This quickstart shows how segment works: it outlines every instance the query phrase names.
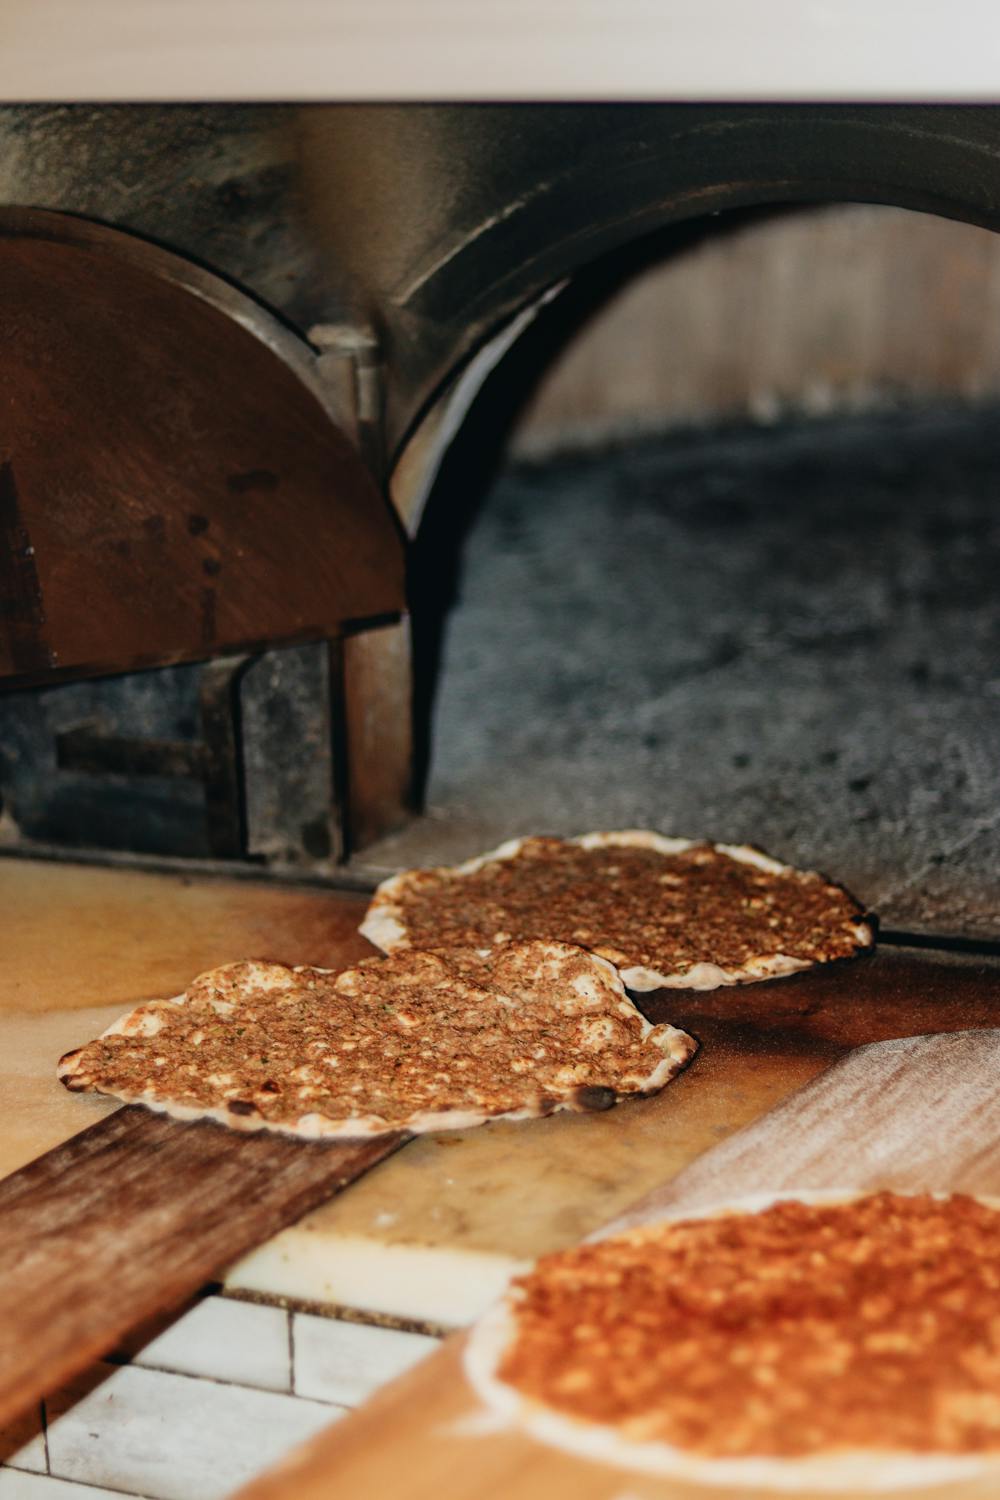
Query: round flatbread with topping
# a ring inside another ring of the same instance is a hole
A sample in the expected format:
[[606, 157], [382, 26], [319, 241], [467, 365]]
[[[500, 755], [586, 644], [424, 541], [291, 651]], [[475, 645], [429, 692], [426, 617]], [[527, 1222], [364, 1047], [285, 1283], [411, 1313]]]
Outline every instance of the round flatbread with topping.
[[575, 946], [530, 940], [481, 950], [412, 951], [366, 960], [342, 972], [246, 960], [204, 973], [180, 997], [141, 1005], [112, 1025], [102, 1036], [60, 1059], [59, 1076], [70, 1090], [94, 1090], [186, 1118], [208, 1117], [240, 1130], [271, 1130], [307, 1138], [350, 1138], [473, 1126], [498, 1117], [525, 1119], [564, 1110], [603, 1110], [626, 1096], [655, 1094], [685, 1065], [697, 1047], [692, 1038], [668, 1025], [652, 1026], [633, 1005], [612, 965]]
[[874, 943], [874, 924], [853, 897], [821, 875], [784, 866], [753, 848], [669, 838], [647, 831], [588, 834], [571, 840], [537, 837], [512, 840], [489, 853], [455, 867], [409, 870], [380, 885], [359, 930], [386, 953], [410, 946], [486, 945], [517, 939], [547, 939], [581, 945], [615, 965], [628, 989], [639, 992], [665, 987], [703, 990], [778, 977], [824, 962], [850, 957]]
[[465, 1368], [472, 1385], [496, 1418], [562, 1450], [646, 1473], [760, 1490], [865, 1493], [973, 1480], [1000, 1470], [1000, 1204], [965, 1196], [903, 1195], [885, 1192], [847, 1200], [807, 1194], [794, 1201], [759, 1200], [633, 1230], [545, 1257], [514, 1283], [506, 1298], [473, 1329], [465, 1350]]

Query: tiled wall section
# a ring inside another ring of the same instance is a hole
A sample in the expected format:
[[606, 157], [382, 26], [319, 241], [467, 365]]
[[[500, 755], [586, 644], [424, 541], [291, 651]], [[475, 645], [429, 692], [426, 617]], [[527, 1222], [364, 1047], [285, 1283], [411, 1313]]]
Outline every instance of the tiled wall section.
[[140, 1347], [125, 1351], [122, 1362], [100, 1364], [44, 1404], [44, 1408], [0, 1434], [0, 1500], [97, 1500], [124, 1495], [159, 1500], [219, 1500], [437, 1347], [435, 1338], [209, 1296]]

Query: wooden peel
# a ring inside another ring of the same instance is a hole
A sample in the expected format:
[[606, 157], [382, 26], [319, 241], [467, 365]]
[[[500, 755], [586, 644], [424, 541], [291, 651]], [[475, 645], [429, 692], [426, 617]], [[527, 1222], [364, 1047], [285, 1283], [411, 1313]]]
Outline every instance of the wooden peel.
[[[187, 1295], [252, 1248], [354, 1179], [400, 1144], [402, 1137], [358, 1144], [308, 1144], [271, 1135], [237, 1137], [211, 1124], [184, 1124], [133, 1107], [108, 1118], [0, 1182], [0, 1424], [120, 1342], [126, 1331], [181, 1304]], [[863, 1042], [920, 1031], [942, 1031], [997, 1024], [998, 974], [990, 965], [954, 966], [934, 958], [883, 951], [870, 959], [743, 992], [676, 992], [643, 1001], [651, 1020], [673, 1020], [701, 1038], [704, 1056], [682, 1080], [661, 1124], [665, 1136], [660, 1176], [670, 1176], [728, 1131], [761, 1113], [803, 1081]], [[311, 893], [307, 912], [280, 911], [284, 937], [329, 966], [352, 961], [365, 946], [353, 933], [361, 903]], [[629, 1120], [659, 1118], [657, 1100], [600, 1118], [630, 1143], [619, 1159], [647, 1172], [648, 1135], [628, 1135]], [[174, 955], [191, 922], [186, 903], [158, 933], [158, 950]], [[263, 946], [258, 935], [245, 936], [227, 908], [216, 925], [250, 952]], [[156, 876], [151, 911], [170, 906], [170, 892]], [[65, 994], [70, 950], [49, 990]], [[546, 1190], [529, 1177], [522, 1191]], [[65, 929], [77, 940], [70, 907]], [[595, 1137], [580, 1132], [580, 1151]], [[98, 925], [88, 918], [81, 941]], [[138, 939], [128, 954], [146, 953]], [[32, 979], [26, 956], [22, 984]], [[83, 973], [99, 971], [93, 957]]]
[[[208, 1122], [184, 1123], [135, 1107], [120, 1109], [0, 1180], [0, 1427], [106, 1352], [148, 1317], [170, 1311], [250, 1249], [330, 1196], [402, 1144], [401, 1134], [372, 1141], [308, 1144], [271, 1134], [236, 1136]], [[39, 1104], [38, 1139], [46, 1144], [71, 1130], [76, 1101], [55, 1082], [56, 1057], [82, 1038], [72, 1018], [75, 1007], [128, 1002], [136, 996], [175, 993], [194, 974], [243, 952], [339, 967], [372, 951], [355, 932], [365, 901], [342, 893], [69, 866], [7, 861], [0, 873], [0, 901], [4, 914], [4, 982], [0, 1008], [28, 1036], [34, 1019], [68, 1017], [52, 1030], [51, 1070], [31, 1095], [24, 1086], [37, 1074], [38, 1058], [31, 1049], [1, 1058], [0, 1088]], [[8, 1159], [23, 1161], [31, 1138], [30, 1120]]]
[[[1000, 1065], [1000, 1029], [896, 1039], [856, 1048], [772, 1111], [696, 1161], [665, 1188], [647, 1196], [609, 1229], [773, 1188], [959, 1188], [1000, 1195], [1000, 1126], [994, 1101]], [[275, 1471], [240, 1492], [239, 1500], [322, 1500], [333, 1492], [361, 1495], [390, 1494], [401, 1500], [543, 1500], [693, 1500], [733, 1500], [734, 1491], [629, 1473], [607, 1465], [575, 1459], [519, 1434], [477, 1427], [479, 1408], [461, 1369], [462, 1336], [458, 1337], [355, 1414], [319, 1436]], [[996, 1476], [933, 1489], [934, 1500], [996, 1500]], [[754, 1489], [751, 1500], [779, 1500], [774, 1491]]]
[[[117, 1344], [128, 1331], [173, 1308], [242, 1255], [331, 1196], [398, 1148], [405, 1136], [355, 1143], [307, 1143], [273, 1135], [236, 1135], [208, 1123], [186, 1124], [130, 1107], [77, 1134], [0, 1181], [0, 1428]], [[24, 1030], [30, 1030], [31, 1013], [72, 1016], [71, 1007], [101, 1000], [125, 1004], [133, 995], [174, 993], [189, 976], [238, 952], [265, 953], [290, 963], [304, 957], [330, 967], [344, 966], [372, 951], [356, 931], [366, 901], [338, 893], [68, 867], [12, 864], [0, 874], [6, 918], [3, 1001], [19, 1009]], [[55, 1060], [80, 1034], [67, 1021], [32, 1100], [41, 1097], [48, 1144], [77, 1103], [55, 1081]], [[22, 1082], [16, 1071], [24, 1055], [4, 1056], [0, 1087]], [[39, 1062], [33, 1053], [24, 1073], [29, 1082]], [[24, 1139], [10, 1155], [25, 1160]]]
[[185, 1124], [136, 1106], [116, 1112], [0, 1183], [0, 1428], [109, 1349], [140, 1321], [173, 1308], [232, 1261], [391, 1154], [408, 1138], [400, 1134], [362, 1142], [304, 1143], [272, 1134], [237, 1137], [208, 1121]]
[[1000, 1077], [1000, 1029], [903, 1038], [857, 1048], [820, 1077], [689, 1166], [671, 1182], [649, 1194], [604, 1228], [598, 1237], [675, 1213], [724, 1201], [729, 1196], [792, 1190], [828, 1190], [846, 1186], [855, 1190], [943, 1191], [1000, 1194], [1000, 1108], [996, 1096]]

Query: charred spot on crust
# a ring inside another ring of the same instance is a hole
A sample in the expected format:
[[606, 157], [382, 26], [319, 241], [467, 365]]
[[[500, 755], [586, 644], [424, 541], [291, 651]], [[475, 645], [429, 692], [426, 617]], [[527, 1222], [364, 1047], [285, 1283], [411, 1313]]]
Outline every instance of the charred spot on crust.
[[256, 1112], [256, 1106], [253, 1101], [241, 1099], [232, 1099], [227, 1101], [227, 1108], [231, 1113], [242, 1116], [247, 1116]]
[[578, 1090], [574, 1097], [574, 1101], [579, 1109], [590, 1112], [598, 1112], [608, 1110], [615, 1105], [617, 1098], [615, 1090], [605, 1086], [584, 1086]]
[[90, 1081], [80, 1074], [72, 1071], [64, 1072], [63, 1070], [71, 1068], [73, 1064], [83, 1053], [85, 1049], [81, 1047], [68, 1052], [59, 1059], [58, 1070], [58, 1076], [62, 1084], [68, 1091], [75, 1092], [87, 1091], [91, 1086]]
[[277, 1083], [272, 1080], [267, 1080], [260, 1088], [259, 1092], [263, 1094], [274, 1095], [280, 1093], [280, 1089]]

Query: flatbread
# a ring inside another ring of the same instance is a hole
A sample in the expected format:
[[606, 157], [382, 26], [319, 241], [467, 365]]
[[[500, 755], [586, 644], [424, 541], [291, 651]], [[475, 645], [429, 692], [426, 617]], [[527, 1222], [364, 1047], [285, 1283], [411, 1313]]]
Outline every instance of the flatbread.
[[[494, 1419], [572, 1454], [659, 1476], [772, 1491], [873, 1493], [957, 1482], [1000, 1473], [1000, 1201], [937, 1195], [803, 1193], [792, 1204], [771, 1194], [636, 1229], [542, 1259], [472, 1331], [464, 1355], [466, 1375]], [[863, 1216], [852, 1236], [837, 1235], [836, 1214], [857, 1209]], [[744, 1233], [753, 1220], [770, 1250], [753, 1255], [757, 1235]]]
[[874, 944], [874, 925], [851, 895], [819, 874], [795, 870], [750, 847], [703, 843], [637, 830], [613, 833], [593, 833], [569, 840], [539, 837], [515, 839], [459, 866], [405, 871], [379, 886], [359, 931], [386, 953], [410, 946], [488, 944], [514, 939], [540, 938], [580, 944], [616, 965], [627, 988], [641, 993], [662, 987], [702, 990], [774, 978], [832, 960], [849, 957]]
[[606, 1109], [625, 1096], [657, 1093], [692, 1056], [697, 1043], [669, 1025], [651, 1026], [631, 1003], [612, 965], [578, 948], [558, 943], [524, 942], [481, 950], [414, 951], [366, 960], [342, 972], [251, 961], [231, 964], [200, 975], [181, 997], [141, 1005], [113, 1024], [100, 1038], [60, 1059], [59, 1076], [71, 1090], [94, 1090], [185, 1118], [210, 1118], [243, 1131], [265, 1129], [307, 1138], [352, 1138], [473, 1126], [498, 1117], [521, 1119], [561, 1111]]

